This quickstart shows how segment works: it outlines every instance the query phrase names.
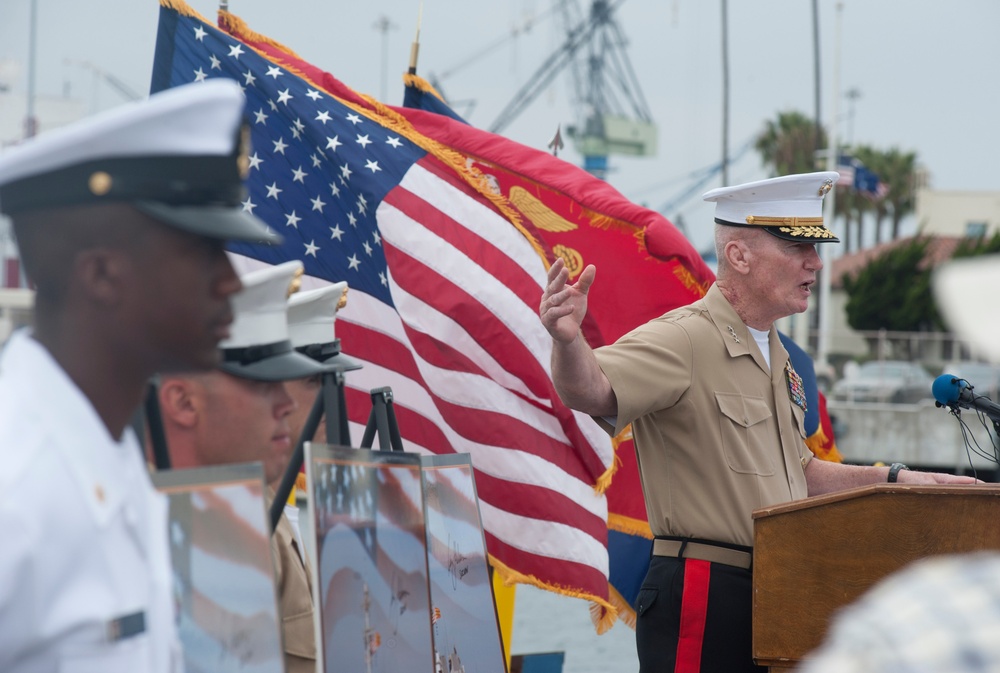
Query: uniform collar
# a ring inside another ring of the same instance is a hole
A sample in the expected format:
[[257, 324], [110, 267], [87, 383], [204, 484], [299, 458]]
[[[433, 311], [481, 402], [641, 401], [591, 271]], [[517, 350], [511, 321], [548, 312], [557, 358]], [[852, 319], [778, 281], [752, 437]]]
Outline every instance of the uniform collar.
[[[42, 402], [35, 411], [38, 420], [54, 439], [54, 448], [69, 474], [79, 487], [81, 494], [98, 525], [106, 525], [114, 513], [124, 503], [126, 483], [136, 477], [122, 468], [133, 460], [141, 462], [138, 443], [131, 429], [127, 428], [120, 441], [112, 437], [90, 401], [62, 369], [46, 348], [32, 337], [29, 330], [20, 330], [11, 336], [0, 359], [0, 372], [24, 382], [25, 393]], [[137, 455], [123, 456], [129, 450]]]
[[[717, 284], [712, 284], [705, 296], [704, 301], [710, 315], [718, 330], [731, 358], [739, 357], [745, 355], [751, 356], [761, 369], [770, 375], [771, 371], [758, 348], [750, 346], [754, 340], [743, 320], [736, 312]], [[784, 366], [779, 357], [775, 359], [774, 345], [778, 338], [775, 327], [772, 325], [769, 331], [769, 343], [772, 350], [770, 354], [772, 366]]]

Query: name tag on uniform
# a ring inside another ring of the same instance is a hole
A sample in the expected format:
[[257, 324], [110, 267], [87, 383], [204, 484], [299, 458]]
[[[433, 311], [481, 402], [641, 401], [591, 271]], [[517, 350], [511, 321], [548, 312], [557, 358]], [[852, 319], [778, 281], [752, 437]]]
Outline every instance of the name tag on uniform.
[[107, 636], [109, 642], [115, 642], [129, 638], [140, 634], [144, 632], [146, 628], [145, 619], [145, 613], [142, 611], [123, 616], [108, 622], [106, 628]]

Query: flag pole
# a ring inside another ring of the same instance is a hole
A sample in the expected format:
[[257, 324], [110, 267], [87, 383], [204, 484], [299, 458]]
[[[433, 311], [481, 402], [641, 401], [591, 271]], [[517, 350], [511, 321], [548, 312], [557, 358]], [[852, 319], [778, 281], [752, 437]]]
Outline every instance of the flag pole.
[[423, 0], [420, 0], [418, 12], [418, 18], [415, 37], [411, 47], [410, 59], [408, 71], [409, 75], [415, 75], [416, 72], [419, 48], [419, 38], [422, 19]]

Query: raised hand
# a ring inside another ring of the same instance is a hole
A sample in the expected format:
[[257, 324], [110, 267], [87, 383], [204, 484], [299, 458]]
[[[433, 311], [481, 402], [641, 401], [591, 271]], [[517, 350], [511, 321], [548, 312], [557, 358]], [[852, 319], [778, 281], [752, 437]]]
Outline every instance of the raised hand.
[[596, 267], [588, 265], [574, 284], [567, 284], [569, 273], [562, 258], [558, 258], [549, 269], [547, 285], [541, 299], [539, 314], [542, 323], [554, 340], [563, 343], [571, 343], [577, 336], [587, 311], [587, 294], [596, 274]]

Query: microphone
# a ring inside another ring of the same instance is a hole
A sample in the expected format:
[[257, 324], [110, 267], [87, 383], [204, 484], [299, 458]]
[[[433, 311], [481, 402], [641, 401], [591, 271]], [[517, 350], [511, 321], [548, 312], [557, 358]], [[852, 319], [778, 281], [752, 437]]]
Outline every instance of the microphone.
[[995, 422], [1000, 422], [1000, 405], [993, 402], [986, 396], [977, 395], [973, 393], [974, 388], [967, 380], [948, 374], [942, 374], [935, 379], [932, 385], [932, 393], [938, 407], [943, 407], [972, 409], [983, 413]]

